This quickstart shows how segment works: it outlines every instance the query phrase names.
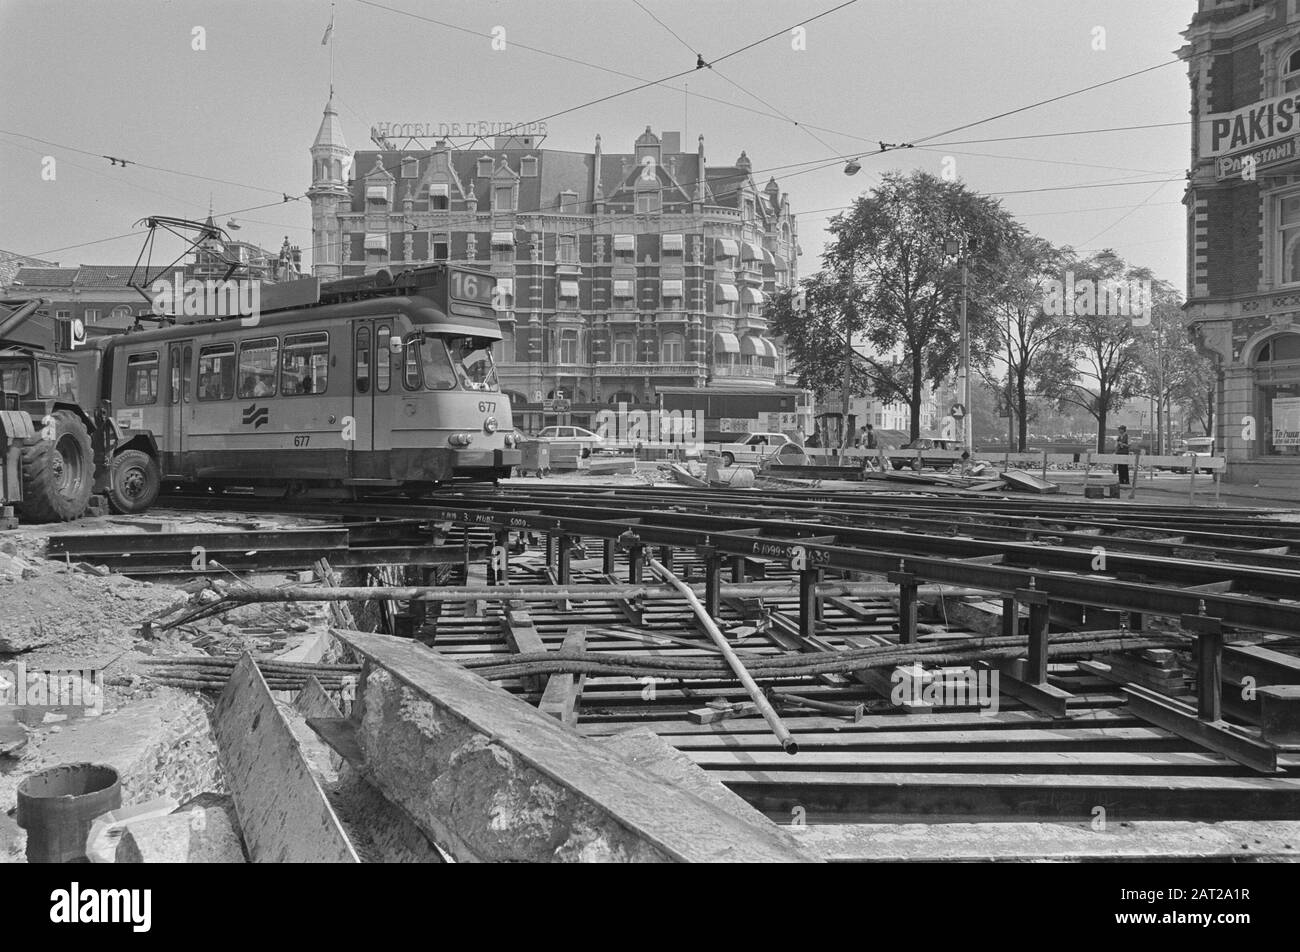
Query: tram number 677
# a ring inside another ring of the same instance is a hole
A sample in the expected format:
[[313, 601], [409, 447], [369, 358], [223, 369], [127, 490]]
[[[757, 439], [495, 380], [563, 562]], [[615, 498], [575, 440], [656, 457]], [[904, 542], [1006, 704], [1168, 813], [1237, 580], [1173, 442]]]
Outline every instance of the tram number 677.
[[293, 438], [293, 445], [296, 447], [305, 447], [309, 446], [310, 440], [310, 435], [304, 434], [296, 434]]
[[495, 401], [480, 401], [478, 404], [478, 408], [479, 412], [486, 413], [495, 412]]

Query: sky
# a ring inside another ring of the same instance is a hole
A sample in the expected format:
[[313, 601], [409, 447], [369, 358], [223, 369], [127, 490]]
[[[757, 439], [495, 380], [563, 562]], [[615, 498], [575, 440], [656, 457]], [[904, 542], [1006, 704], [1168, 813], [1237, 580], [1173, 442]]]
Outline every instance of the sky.
[[[1180, 200], [1190, 144], [1187, 68], [1175, 59], [1196, 0], [859, 0], [806, 24], [801, 38], [790, 29], [844, 0], [475, 0], [336, 0], [112, 0], [0, 0], [0, 249], [70, 264], [133, 264], [145, 234], [135, 223], [149, 214], [202, 219], [212, 205], [220, 223], [235, 219], [234, 237], [277, 250], [286, 235], [310, 257], [310, 148], [332, 83], [349, 147], [370, 149], [369, 128], [382, 122], [547, 122], [546, 148], [589, 151], [598, 132], [607, 151], [628, 152], [642, 130], [682, 131], [686, 150], [703, 134], [709, 162], [730, 165], [745, 150], [760, 188], [774, 174], [799, 219], [802, 275], [818, 270], [828, 220], [892, 168], [954, 175], [972, 189], [994, 195], [1033, 232], [1084, 251], [1107, 248], [1185, 289], [1185, 219]], [[1149, 72], [992, 121], [981, 120], [1148, 68]], [[622, 95], [614, 94], [688, 70], [685, 76]], [[874, 154], [880, 141], [918, 146]], [[844, 161], [860, 156], [861, 172], [847, 177]], [[695, 71], [696, 51], [715, 66]], [[333, 15], [330, 43], [321, 42]]]

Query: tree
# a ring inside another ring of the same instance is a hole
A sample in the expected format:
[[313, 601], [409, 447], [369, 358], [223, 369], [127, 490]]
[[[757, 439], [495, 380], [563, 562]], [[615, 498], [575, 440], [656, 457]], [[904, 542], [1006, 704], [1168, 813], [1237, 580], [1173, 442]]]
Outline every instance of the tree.
[[[1061, 407], [1071, 406], [1085, 409], [1097, 423], [1097, 449], [1104, 452], [1108, 414], [1121, 408], [1136, 390], [1139, 382], [1140, 353], [1132, 315], [1100, 313], [1095, 290], [1110, 281], [1138, 282], [1151, 280], [1150, 271], [1129, 267], [1109, 249], [1084, 260], [1070, 256], [1064, 261], [1079, 289], [1092, 288], [1091, 300], [1081, 292], [1077, 299], [1071, 298], [1074, 313], [1056, 317], [1065, 325], [1065, 332], [1057, 337], [1045, 358], [1041, 378], [1041, 392], [1051, 397]], [[1062, 277], [1062, 285], [1068, 293], [1071, 284]]]
[[[997, 200], [971, 192], [962, 185], [918, 171], [906, 175], [896, 171], [885, 174], [879, 185], [830, 222], [831, 242], [823, 256], [824, 276], [817, 283], [821, 290], [839, 296], [838, 304], [848, 326], [858, 327], [875, 354], [860, 354], [872, 393], [885, 400], [902, 399], [910, 408], [912, 438], [919, 436], [921, 406], [925, 382], [937, 384], [952, 374], [959, 357], [958, 314], [962, 290], [960, 261], [945, 255], [945, 239], [964, 238], [969, 254], [968, 326], [973, 364], [983, 362], [997, 338], [990, 307], [1000, 248], [1021, 230]], [[842, 349], [844, 339], [842, 323], [838, 339]]]
[[[1173, 393], [1173, 400], [1183, 407], [1188, 419], [1189, 432], [1191, 420], [1195, 420], [1202, 428], [1204, 436], [1212, 436], [1214, 431], [1218, 372], [1216, 362], [1194, 346], [1190, 350], [1183, 354], [1183, 367], [1179, 377], [1179, 382]], [[1198, 341], [1199, 327], [1194, 325], [1190, 337], [1194, 344]]]
[[[999, 250], [1000, 285], [991, 297], [990, 305], [999, 338], [999, 345], [988, 366], [981, 369], [985, 378], [1002, 396], [1000, 404], [1011, 413], [1017, 427], [1016, 449], [1025, 451], [1029, 424], [1032, 417], [1029, 398], [1040, 388], [1042, 373], [1052, 365], [1052, 351], [1068, 334], [1068, 326], [1044, 311], [1048, 280], [1062, 271], [1063, 253], [1044, 239], [1021, 233], [1013, 236], [1006, 246]], [[1000, 380], [994, 375], [999, 369], [1003, 375]]]
[[[800, 288], [780, 288], [767, 302], [765, 313], [771, 333], [782, 338], [787, 359], [797, 375], [799, 386], [813, 391], [819, 405], [828, 403], [833, 395], [842, 391], [845, 360], [845, 333], [859, 333], [862, 323], [852, 297], [838, 293], [833, 277], [825, 272], [820, 272], [801, 282]], [[877, 382], [872, 380], [865, 361], [854, 361], [851, 368], [850, 389], [852, 395], [862, 396], [874, 391]], [[797, 305], [796, 298], [801, 292], [805, 303], [801, 310]]]
[[1157, 440], [1154, 445], [1156, 454], [1168, 454], [1169, 411], [1173, 396], [1183, 383], [1184, 376], [1192, 369], [1187, 357], [1195, 354], [1195, 349], [1187, 335], [1179, 295], [1168, 282], [1158, 281], [1152, 284], [1152, 307], [1150, 324], [1138, 332], [1139, 362], [1138, 374], [1143, 393], [1152, 398], [1155, 403]]

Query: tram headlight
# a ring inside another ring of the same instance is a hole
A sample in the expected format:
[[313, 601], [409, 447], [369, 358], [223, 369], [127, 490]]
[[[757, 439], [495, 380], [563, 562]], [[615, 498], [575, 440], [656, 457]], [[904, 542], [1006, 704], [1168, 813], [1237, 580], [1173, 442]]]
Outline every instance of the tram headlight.
[[498, 426], [498, 422], [494, 416], [487, 416], [483, 423], [483, 429], [488, 434], [493, 434], [497, 432]]
[[448, 439], [449, 445], [461, 447], [471, 445], [473, 438], [473, 434], [467, 433], [457, 433], [451, 435]]

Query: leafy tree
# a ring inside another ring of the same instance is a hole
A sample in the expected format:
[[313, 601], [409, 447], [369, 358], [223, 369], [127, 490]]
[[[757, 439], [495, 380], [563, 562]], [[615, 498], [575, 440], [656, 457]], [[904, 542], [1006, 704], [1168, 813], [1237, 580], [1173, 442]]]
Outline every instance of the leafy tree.
[[[1097, 423], [1097, 449], [1104, 452], [1108, 414], [1120, 409], [1139, 387], [1141, 354], [1133, 316], [1096, 314], [1100, 308], [1095, 298], [1089, 305], [1081, 296], [1075, 313], [1057, 316], [1066, 329], [1054, 341], [1043, 362], [1040, 390], [1062, 407], [1078, 407], [1088, 412]], [[1097, 288], [1110, 281], [1151, 281], [1151, 275], [1148, 269], [1130, 267], [1108, 249], [1083, 260], [1070, 255], [1063, 262], [1072, 273], [1081, 287]]]
[[1034, 417], [1030, 398], [1039, 389], [1043, 372], [1051, 366], [1053, 349], [1068, 335], [1068, 326], [1044, 311], [1047, 282], [1062, 272], [1063, 253], [1042, 238], [1022, 233], [1013, 236], [999, 252], [1000, 283], [991, 296], [990, 306], [998, 337], [997, 348], [989, 353], [990, 363], [980, 372], [999, 394], [999, 406], [1010, 412], [1017, 425], [1016, 448], [1023, 452], [1026, 447], [1029, 423]]
[[1166, 281], [1152, 282], [1153, 298], [1150, 324], [1138, 330], [1140, 391], [1153, 399], [1156, 410], [1156, 453], [1168, 453], [1169, 412], [1174, 395], [1184, 383], [1184, 377], [1193, 369], [1188, 357], [1196, 357], [1194, 344], [1188, 338], [1179, 295]]
[[823, 275], [814, 283], [818, 293], [833, 295], [842, 317], [838, 338], [842, 350], [846, 326], [871, 345], [872, 354], [861, 354], [864, 373], [874, 396], [906, 403], [911, 411], [911, 438], [919, 436], [921, 406], [926, 382], [937, 384], [952, 374], [959, 361], [959, 312], [962, 290], [960, 261], [945, 253], [945, 240], [964, 237], [969, 254], [968, 323], [973, 364], [984, 363], [997, 338], [991, 307], [1001, 248], [1022, 231], [997, 200], [971, 192], [965, 186], [918, 171], [905, 175], [896, 171], [885, 174], [879, 185], [830, 222], [831, 242], [823, 256]]

